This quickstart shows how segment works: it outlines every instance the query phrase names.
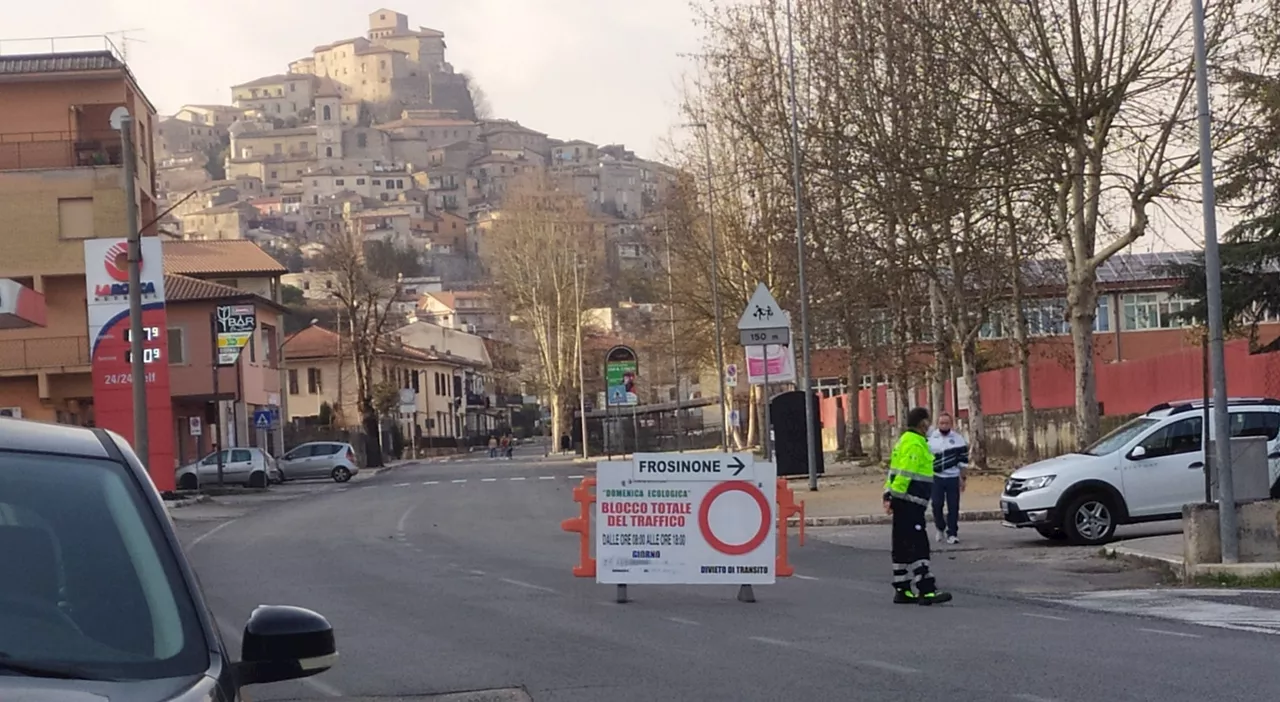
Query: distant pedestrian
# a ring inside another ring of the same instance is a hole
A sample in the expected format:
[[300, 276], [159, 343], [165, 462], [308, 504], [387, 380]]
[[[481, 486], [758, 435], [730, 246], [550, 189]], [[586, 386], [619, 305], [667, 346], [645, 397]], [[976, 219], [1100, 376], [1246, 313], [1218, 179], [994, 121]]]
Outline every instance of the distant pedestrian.
[[489, 438], [488, 444], [489, 452], [489, 458], [494, 458], [497, 456], [498, 444], [498, 440], [495, 434]]
[[929, 503], [933, 478], [933, 458], [928, 446], [929, 412], [923, 408], [915, 408], [908, 411], [906, 424], [892, 453], [884, 495], [884, 509], [892, 515], [892, 547], [894, 603], [931, 605], [950, 601], [953, 597], [948, 593], [937, 591], [935, 580], [930, 570], [930, 548], [926, 525], [926, 510]]
[[510, 444], [510, 435], [504, 435], [500, 441], [500, 445], [501, 453], [503, 457], [507, 457], [508, 455]]
[[505, 454], [507, 459], [510, 460], [513, 458], [513, 454], [515, 443], [514, 435], [508, 434], [506, 438], [506, 447]]
[[[949, 544], [959, 544], [958, 529], [960, 496], [965, 488], [969, 449], [965, 438], [953, 428], [954, 420], [950, 414], [944, 412], [938, 416], [935, 429], [929, 433], [929, 448], [934, 458], [933, 468], [934, 474], [932, 497], [932, 508], [937, 539], [940, 543], [944, 540]], [[944, 520], [944, 502], [946, 511]]]

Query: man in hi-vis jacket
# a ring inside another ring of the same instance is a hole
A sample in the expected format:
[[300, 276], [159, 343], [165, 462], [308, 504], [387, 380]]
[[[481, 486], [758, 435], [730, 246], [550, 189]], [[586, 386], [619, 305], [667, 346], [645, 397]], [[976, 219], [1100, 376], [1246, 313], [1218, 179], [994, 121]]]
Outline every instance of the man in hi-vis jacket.
[[884, 504], [886, 511], [892, 513], [892, 547], [894, 603], [931, 605], [950, 601], [952, 597], [949, 593], [937, 591], [934, 578], [930, 571], [930, 548], [926, 525], [926, 512], [932, 496], [934, 458], [926, 438], [930, 424], [929, 411], [923, 408], [914, 408], [908, 412], [906, 425], [892, 453], [888, 475], [885, 485]]

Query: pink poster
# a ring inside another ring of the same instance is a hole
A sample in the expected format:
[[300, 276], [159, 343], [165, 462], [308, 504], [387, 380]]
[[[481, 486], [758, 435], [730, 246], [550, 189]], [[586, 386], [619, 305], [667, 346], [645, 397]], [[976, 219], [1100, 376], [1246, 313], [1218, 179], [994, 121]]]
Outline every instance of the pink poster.
[[764, 384], [766, 372], [766, 356], [768, 364], [767, 368], [768, 380], [769, 384], [795, 382], [796, 377], [795, 370], [794, 356], [788, 346], [776, 345], [771, 345], [766, 347], [754, 346], [746, 347], [746, 365], [749, 384], [755, 385]]

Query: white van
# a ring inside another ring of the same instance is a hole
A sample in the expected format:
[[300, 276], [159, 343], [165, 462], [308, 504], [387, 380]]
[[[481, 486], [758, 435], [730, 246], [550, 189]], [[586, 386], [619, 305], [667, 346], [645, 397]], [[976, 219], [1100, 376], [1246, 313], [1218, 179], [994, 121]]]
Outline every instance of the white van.
[[[1119, 524], [1180, 519], [1183, 505], [1205, 500], [1204, 453], [1204, 401], [1187, 401], [1157, 405], [1082, 451], [1040, 461], [1018, 469], [1008, 478], [1000, 501], [1005, 526], [1036, 529], [1043, 537], [1086, 545], [1109, 542]], [[1272, 499], [1280, 496], [1280, 400], [1260, 398], [1233, 398], [1228, 401], [1232, 436], [1263, 436], [1267, 437]]]

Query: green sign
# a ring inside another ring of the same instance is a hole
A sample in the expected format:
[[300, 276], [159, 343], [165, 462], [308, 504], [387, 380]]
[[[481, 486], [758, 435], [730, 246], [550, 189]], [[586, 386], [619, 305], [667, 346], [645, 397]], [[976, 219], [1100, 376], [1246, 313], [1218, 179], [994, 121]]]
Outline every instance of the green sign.
[[636, 383], [638, 375], [638, 359], [633, 349], [625, 346], [616, 346], [610, 350], [606, 356], [605, 370], [606, 384], [606, 401], [608, 406], [618, 407], [623, 406], [634, 406], [638, 404], [638, 397], [636, 393]]

